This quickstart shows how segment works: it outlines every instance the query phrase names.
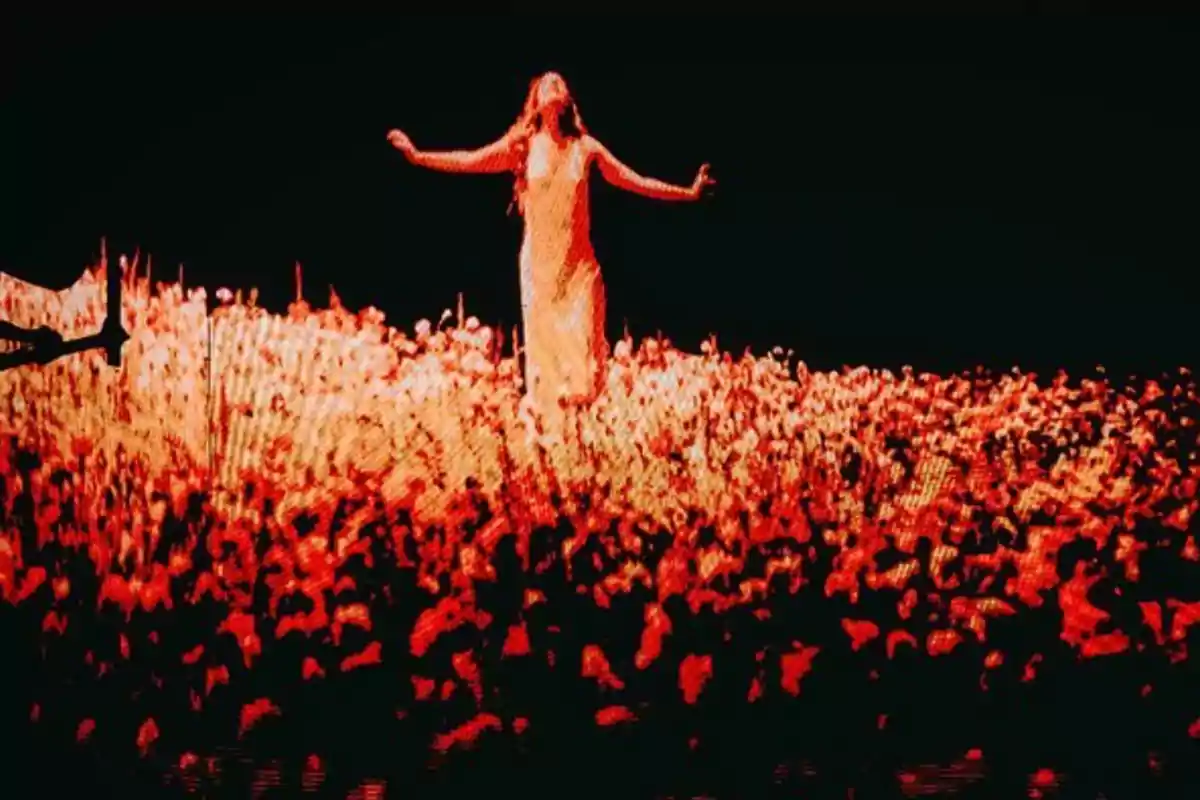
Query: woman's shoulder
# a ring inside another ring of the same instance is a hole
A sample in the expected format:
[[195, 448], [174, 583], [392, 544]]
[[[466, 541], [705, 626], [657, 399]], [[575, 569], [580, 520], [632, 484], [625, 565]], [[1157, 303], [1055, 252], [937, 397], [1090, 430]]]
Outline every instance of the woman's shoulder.
[[584, 133], [579, 138], [579, 146], [580, 150], [589, 161], [603, 151], [603, 145], [595, 138], [592, 135]]

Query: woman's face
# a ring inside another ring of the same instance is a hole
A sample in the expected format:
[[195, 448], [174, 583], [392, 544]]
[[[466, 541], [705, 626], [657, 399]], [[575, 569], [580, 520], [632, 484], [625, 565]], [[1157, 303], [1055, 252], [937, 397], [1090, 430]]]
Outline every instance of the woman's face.
[[561, 111], [571, 99], [564, 79], [556, 73], [548, 73], [540, 79], [537, 89], [537, 102], [538, 110], [544, 113]]

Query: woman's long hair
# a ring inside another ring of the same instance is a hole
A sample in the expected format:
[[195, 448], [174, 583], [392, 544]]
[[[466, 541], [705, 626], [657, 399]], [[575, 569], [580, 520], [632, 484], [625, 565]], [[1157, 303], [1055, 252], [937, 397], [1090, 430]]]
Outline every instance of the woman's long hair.
[[[523, 216], [524, 210], [524, 197], [526, 189], [526, 172], [531, 138], [541, 129], [541, 117], [537, 105], [539, 86], [545, 75], [532, 79], [522, 112], [510, 130], [510, 135], [513, 139], [513, 146], [517, 155], [514, 167], [514, 184], [513, 199], [508, 208], [509, 215], [515, 206]], [[568, 103], [563, 109], [559, 120], [562, 131], [569, 137], [580, 138], [587, 134], [587, 130], [581, 118], [577, 105], [568, 90]]]

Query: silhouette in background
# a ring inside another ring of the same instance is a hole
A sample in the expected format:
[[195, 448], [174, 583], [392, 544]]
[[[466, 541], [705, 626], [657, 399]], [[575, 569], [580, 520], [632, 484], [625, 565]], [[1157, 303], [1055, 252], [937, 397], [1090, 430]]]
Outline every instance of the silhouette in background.
[[588, 177], [593, 164], [612, 185], [652, 198], [670, 201], [694, 201], [701, 198], [705, 188], [714, 184], [704, 164], [688, 188], [642, 176], [613, 156], [605, 146], [588, 134], [564, 79], [553, 71], [533, 80], [521, 115], [505, 135], [491, 144], [473, 151], [431, 152], [419, 150], [404, 132], [393, 130], [387, 135], [391, 144], [415, 165], [446, 172], [473, 173], [515, 173], [514, 202], [526, 222], [519, 260], [525, 354], [526, 387], [543, 414], [564, 405], [585, 405], [594, 398], [602, 386], [608, 347], [605, 335], [605, 291], [591, 240]]
[[5, 320], [0, 320], [0, 340], [15, 342], [37, 348], [61, 343], [63, 337], [55, 331], [45, 326], [32, 329], [22, 327]]
[[107, 313], [101, 330], [96, 334], [65, 341], [59, 332], [45, 326], [34, 329], [25, 328], [0, 319], [0, 341], [13, 341], [23, 345], [15, 350], [0, 353], [0, 371], [28, 364], [47, 364], [63, 356], [96, 348], [105, 348], [108, 366], [117, 367], [121, 366], [121, 349], [129, 336], [123, 325], [120, 312], [122, 305], [122, 282], [121, 269], [108, 269], [106, 275], [106, 295], [107, 309], [116, 309], [117, 313]]

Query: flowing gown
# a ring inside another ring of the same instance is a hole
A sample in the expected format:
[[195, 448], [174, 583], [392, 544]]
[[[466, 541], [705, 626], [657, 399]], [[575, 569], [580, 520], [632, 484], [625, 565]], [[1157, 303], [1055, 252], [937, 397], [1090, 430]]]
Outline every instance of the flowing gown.
[[601, 388], [609, 350], [605, 335], [605, 293], [598, 263], [590, 240], [588, 184], [589, 159], [581, 138], [572, 139], [560, 147], [543, 134], [530, 140], [524, 201], [525, 231], [519, 259], [522, 306], [526, 386], [540, 412], [551, 413], [560, 403], [586, 403], [595, 398]]

